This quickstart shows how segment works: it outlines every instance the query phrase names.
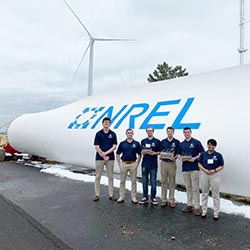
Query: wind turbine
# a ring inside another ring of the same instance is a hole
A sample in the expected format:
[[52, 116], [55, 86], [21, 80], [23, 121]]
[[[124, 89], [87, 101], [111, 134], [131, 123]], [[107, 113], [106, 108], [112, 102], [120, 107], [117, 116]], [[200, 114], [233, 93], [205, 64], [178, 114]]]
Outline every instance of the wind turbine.
[[79, 65], [80, 65], [88, 50], [89, 48], [89, 66], [88, 85], [88, 90], [87, 92], [88, 96], [94, 95], [93, 94], [93, 61], [94, 49], [94, 45], [95, 41], [103, 41], [101, 42], [108, 41], [134, 41], [130, 39], [114, 39], [110, 38], [106, 39], [107, 38], [99, 38], [93, 37], [85, 26], [80, 19], [69, 5], [66, 1], [67, 0], [62, 0], [75, 17], [87, 33], [88, 35], [90, 40], [88, 45], [86, 49], [83, 54], [81, 61]]

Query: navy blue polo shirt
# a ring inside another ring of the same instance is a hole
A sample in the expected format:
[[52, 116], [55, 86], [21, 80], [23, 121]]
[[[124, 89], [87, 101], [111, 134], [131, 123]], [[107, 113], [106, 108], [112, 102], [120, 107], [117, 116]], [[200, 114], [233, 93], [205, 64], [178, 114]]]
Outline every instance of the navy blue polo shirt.
[[161, 141], [161, 151], [167, 152], [171, 152], [175, 155], [174, 156], [177, 154], [177, 150], [180, 144], [180, 141], [174, 138], [170, 141], [169, 142], [168, 138], [167, 138]]
[[[148, 149], [153, 151], [154, 152], [159, 152], [160, 150], [160, 140], [157, 139], [153, 137], [152, 139], [146, 138], [141, 141], [141, 145], [142, 149]], [[150, 168], [148, 169], [153, 169], [157, 168], [158, 164], [158, 155], [153, 155], [145, 154], [144, 156], [143, 154], [142, 167]]]
[[[190, 155], [193, 157], [195, 157], [200, 153], [204, 152], [204, 149], [200, 141], [196, 139], [192, 138], [189, 141], [185, 140], [182, 142], [180, 144], [177, 151], [179, 155]], [[199, 170], [198, 163], [198, 159], [193, 162], [190, 162], [186, 161], [182, 162], [182, 171], [190, 171]]]
[[122, 153], [121, 159], [124, 161], [136, 161], [137, 157], [137, 153], [139, 155], [141, 155], [141, 148], [140, 143], [134, 140], [131, 142], [129, 142], [127, 140], [120, 142], [120, 143], [116, 152], [116, 154], [120, 155]]
[[224, 160], [222, 154], [219, 153], [215, 151], [211, 154], [208, 153], [208, 151], [204, 152], [202, 152], [199, 158], [199, 163], [201, 163], [204, 168], [208, 170], [216, 169], [216, 168], [220, 166], [224, 166]]
[[[113, 145], [117, 145], [117, 139], [116, 135], [113, 131], [109, 130], [106, 134], [103, 130], [101, 130], [97, 132], [95, 136], [94, 143], [95, 146], [99, 145], [100, 149], [104, 152], [108, 151], [109, 149], [113, 147]], [[98, 154], [100, 153], [96, 152], [96, 160], [103, 160], [103, 158]], [[113, 152], [109, 154], [108, 155], [110, 160], [114, 160], [114, 152]]]

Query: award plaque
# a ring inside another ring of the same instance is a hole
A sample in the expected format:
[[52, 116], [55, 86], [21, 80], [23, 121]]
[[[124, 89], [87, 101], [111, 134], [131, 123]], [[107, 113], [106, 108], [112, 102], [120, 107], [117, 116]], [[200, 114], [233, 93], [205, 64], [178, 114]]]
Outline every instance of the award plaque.
[[182, 161], [190, 161], [188, 160], [192, 159], [192, 155], [182, 155], [181, 157]]
[[160, 158], [163, 159], [175, 160], [174, 159], [174, 154], [171, 152], [161, 152], [160, 154]]
[[142, 150], [142, 154], [152, 154], [153, 151], [150, 149], [145, 149], [147, 148], [143, 149]]

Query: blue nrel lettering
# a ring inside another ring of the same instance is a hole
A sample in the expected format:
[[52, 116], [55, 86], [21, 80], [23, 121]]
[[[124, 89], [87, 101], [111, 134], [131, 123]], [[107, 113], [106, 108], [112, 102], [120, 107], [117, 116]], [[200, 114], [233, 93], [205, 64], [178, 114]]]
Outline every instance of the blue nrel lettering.
[[[70, 129], [95, 129], [97, 125], [101, 123], [102, 119], [106, 116], [111, 119], [111, 125], [114, 129], [118, 129], [123, 123], [129, 124], [125, 127], [133, 128], [146, 129], [149, 125], [157, 129], [163, 129], [166, 125], [166, 124], [170, 125], [171, 124], [166, 118], [166, 122], [156, 123], [149, 123], [153, 118], [162, 117], [168, 117], [172, 106], [175, 105], [180, 105], [181, 99], [176, 100], [170, 100], [157, 102], [150, 111], [150, 104], [146, 103], [142, 103], [132, 104], [131, 106], [127, 105], [122, 106], [115, 114], [114, 106], [104, 107], [90, 107], [83, 109], [83, 111], [75, 117], [74, 121], [69, 124], [67, 128]], [[201, 123], [182, 123], [183, 119], [191, 107], [195, 98], [191, 97], [193, 98], [188, 98], [183, 107], [181, 107], [180, 111], [172, 124], [175, 129], [182, 129], [185, 127], [189, 127], [192, 129], [199, 129]], [[135, 119], [145, 116], [145, 118], [141, 124], [138, 124]], [[170, 110], [164, 111], [158, 111], [162, 107], [168, 106]], [[86, 115], [88, 118], [83, 119]]]
[[181, 122], [187, 112], [192, 104], [194, 100], [194, 98], [188, 98], [184, 106], [178, 115], [173, 123], [172, 127], [176, 129], [184, 129], [186, 127], [190, 127], [192, 129], [199, 129], [200, 125], [200, 123], [185, 123], [181, 124]]
[[[70, 123], [70, 126], [69, 124], [68, 129], [73, 129], [71, 128], [78, 129], [80, 128], [83, 129], [87, 128], [90, 123], [90, 121], [96, 117], [98, 112], [102, 111], [105, 108], [103, 107], [98, 107], [100, 108], [92, 107], [94, 108], [87, 107], [89, 108], [85, 108], [80, 114], [76, 116], [74, 121]], [[94, 112], [92, 116], [87, 120], [82, 123], [78, 123], [79, 118], [83, 115], [89, 112]]]
[[105, 111], [103, 113], [96, 121], [91, 128], [92, 129], [94, 129], [104, 117], [109, 117], [111, 120], [111, 125], [115, 120], [123, 111], [124, 110], [125, 110], [128, 105], [124, 105], [112, 119], [112, 116], [114, 107], [112, 106], [111, 106]]
[[140, 129], [145, 129], [150, 126], [155, 128], [156, 129], [163, 129], [165, 125], [166, 124], [150, 124], [149, 122], [153, 117], [160, 116], [167, 116], [169, 113], [169, 111], [161, 112], [157, 112], [160, 107], [166, 105], [172, 105], [177, 104], [181, 101], [179, 100], [174, 100], [172, 101], [166, 101], [158, 102], [147, 117], [144, 121], [140, 127]]
[[129, 121], [129, 125], [128, 127], [133, 129], [134, 127], [135, 129], [135, 118], [139, 117], [145, 113], [148, 109], [149, 108], [149, 104], [145, 103], [140, 103], [142, 104], [133, 104], [130, 108], [124, 115], [117, 123], [114, 127], [114, 129], [120, 128], [119, 127], [124, 120], [133, 110], [138, 108], [141, 109], [142, 109], [138, 114], [130, 115]]

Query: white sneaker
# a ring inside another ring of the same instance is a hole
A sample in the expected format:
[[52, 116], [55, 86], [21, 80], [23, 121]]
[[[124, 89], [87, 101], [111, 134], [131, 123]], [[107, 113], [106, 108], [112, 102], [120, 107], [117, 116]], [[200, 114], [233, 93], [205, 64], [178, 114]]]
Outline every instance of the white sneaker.
[[157, 202], [156, 198], [152, 199], [151, 198], [151, 203], [154, 205], [158, 205], [158, 200]]
[[124, 198], [123, 197], [119, 197], [119, 200], [118, 198], [117, 203], [123, 203], [124, 202]]
[[143, 197], [139, 202], [139, 204], [145, 204], [149, 202], [147, 198]]

